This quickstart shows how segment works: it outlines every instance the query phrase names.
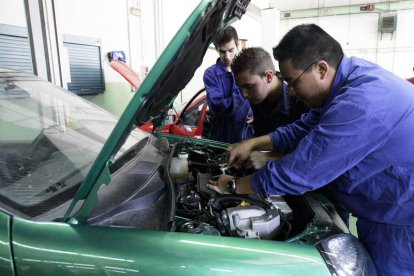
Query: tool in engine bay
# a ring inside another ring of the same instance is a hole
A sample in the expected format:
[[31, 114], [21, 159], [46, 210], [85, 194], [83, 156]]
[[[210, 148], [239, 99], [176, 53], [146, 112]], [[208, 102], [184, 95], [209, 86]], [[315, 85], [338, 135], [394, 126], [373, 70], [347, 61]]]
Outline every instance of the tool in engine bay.
[[222, 172], [222, 174], [226, 174], [227, 171], [234, 167], [234, 165], [230, 165], [230, 166], [221, 167], [220, 169]]

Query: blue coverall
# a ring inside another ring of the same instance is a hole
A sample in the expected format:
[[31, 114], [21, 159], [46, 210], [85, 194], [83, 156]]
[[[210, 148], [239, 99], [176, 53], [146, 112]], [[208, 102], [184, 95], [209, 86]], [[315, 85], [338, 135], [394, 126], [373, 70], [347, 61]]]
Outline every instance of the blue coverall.
[[333, 182], [329, 187], [333, 190], [336, 197], [357, 219], [358, 236], [372, 257], [378, 272], [382, 275], [414, 275], [414, 85], [398, 77], [375, 64], [355, 57], [344, 57], [337, 71], [329, 97], [321, 108], [313, 109], [299, 120], [270, 134], [274, 150], [289, 153], [282, 160], [270, 161], [253, 176], [253, 187], [258, 194], [302, 194]]
[[210, 67], [205, 71], [203, 80], [207, 94], [206, 100], [210, 111], [213, 116], [211, 135], [210, 139], [230, 143], [236, 143], [251, 137], [253, 133], [253, 128], [248, 126], [247, 121], [247, 117], [252, 117], [253, 112], [251, 110], [249, 102], [243, 97], [239, 88], [235, 83], [233, 72], [228, 72], [225, 66], [221, 61], [219, 57], [215, 64]]

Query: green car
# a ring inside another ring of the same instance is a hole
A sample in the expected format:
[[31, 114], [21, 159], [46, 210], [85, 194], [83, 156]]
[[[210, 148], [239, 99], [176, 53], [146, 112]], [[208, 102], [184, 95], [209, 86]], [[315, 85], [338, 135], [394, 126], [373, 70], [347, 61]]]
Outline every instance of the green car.
[[352, 236], [330, 202], [318, 193], [295, 196], [259, 195], [219, 195], [206, 188], [207, 181], [218, 174], [225, 173], [241, 176], [251, 172], [224, 169], [227, 165], [226, 145], [214, 141], [144, 132], [137, 127], [149, 121], [160, 127], [168, 115], [168, 111], [178, 93], [190, 80], [217, 32], [241, 17], [245, 13], [249, 0], [203, 0], [196, 8], [170, 43], [149, 74], [119, 120], [108, 113], [73, 94], [29, 74], [5, 68], [0, 68], [0, 275], [217, 275], [371, 275], [375, 274], [370, 258], [358, 240]]

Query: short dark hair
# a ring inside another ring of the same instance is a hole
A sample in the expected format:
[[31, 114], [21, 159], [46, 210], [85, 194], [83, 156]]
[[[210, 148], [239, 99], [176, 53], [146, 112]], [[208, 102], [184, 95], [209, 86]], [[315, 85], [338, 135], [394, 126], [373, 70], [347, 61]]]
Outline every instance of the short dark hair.
[[216, 49], [220, 46], [232, 41], [234, 39], [237, 47], [239, 43], [238, 35], [237, 32], [235, 28], [231, 26], [229, 26], [227, 27], [217, 35], [213, 43]]
[[267, 70], [271, 70], [275, 73], [275, 68], [274, 64], [270, 55], [267, 51], [260, 47], [251, 47], [242, 50], [234, 59], [231, 65], [231, 71], [235, 74], [245, 71], [246, 69], [250, 71], [251, 74], [256, 75], [263, 75]]
[[319, 60], [324, 60], [332, 67], [337, 68], [342, 60], [344, 54], [341, 46], [337, 41], [321, 28], [314, 24], [302, 24], [293, 28], [286, 34], [275, 48], [273, 48], [273, 57], [281, 63], [287, 59], [291, 59], [293, 66], [297, 69], [304, 69], [310, 64]]

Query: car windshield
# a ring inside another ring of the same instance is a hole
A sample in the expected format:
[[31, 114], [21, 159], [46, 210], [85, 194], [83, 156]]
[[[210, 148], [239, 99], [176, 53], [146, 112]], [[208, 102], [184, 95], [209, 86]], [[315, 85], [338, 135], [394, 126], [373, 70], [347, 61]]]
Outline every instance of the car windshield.
[[[10, 212], [22, 214], [31, 217], [44, 213], [57, 206], [71, 199], [82, 182], [117, 122], [115, 117], [84, 100], [49, 83], [29, 75], [12, 71], [0, 71], [0, 204]], [[148, 135], [139, 131], [133, 131], [127, 141], [119, 152], [118, 156], [124, 152], [130, 147]]]

